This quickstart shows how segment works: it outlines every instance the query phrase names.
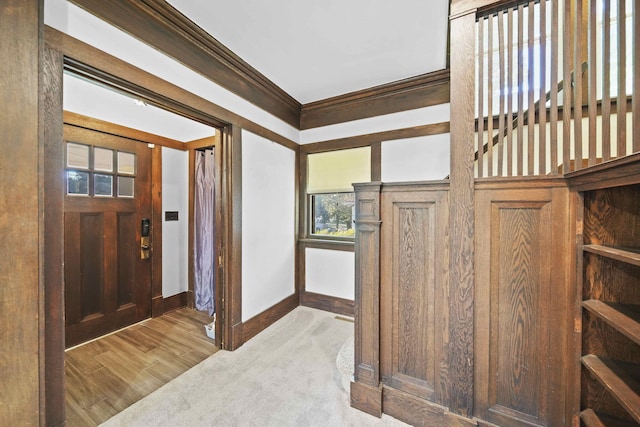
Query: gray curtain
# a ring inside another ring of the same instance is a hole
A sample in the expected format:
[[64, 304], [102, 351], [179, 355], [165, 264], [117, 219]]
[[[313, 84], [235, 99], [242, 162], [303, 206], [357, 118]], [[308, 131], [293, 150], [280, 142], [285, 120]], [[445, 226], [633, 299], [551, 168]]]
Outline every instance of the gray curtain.
[[197, 310], [206, 311], [211, 315], [215, 312], [215, 273], [214, 269], [215, 245], [215, 239], [214, 220], [215, 216], [214, 183], [214, 153], [211, 148], [204, 151], [196, 151], [195, 169], [194, 231], [195, 247], [194, 261], [195, 275], [194, 287], [195, 305]]

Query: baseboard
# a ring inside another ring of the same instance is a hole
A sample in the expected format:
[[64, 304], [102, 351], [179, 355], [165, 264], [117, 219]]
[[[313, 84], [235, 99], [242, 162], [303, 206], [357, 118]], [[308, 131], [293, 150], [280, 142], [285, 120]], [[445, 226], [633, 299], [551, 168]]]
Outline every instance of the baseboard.
[[477, 420], [464, 417], [449, 412], [448, 408], [407, 393], [391, 387], [383, 386], [382, 391], [382, 406], [384, 409], [384, 413], [408, 424], [415, 425], [453, 427], [469, 427], [478, 425]]
[[296, 293], [286, 298], [268, 309], [248, 320], [242, 324], [242, 343], [246, 342], [263, 330], [296, 308], [299, 304], [298, 294]]
[[381, 417], [382, 413], [382, 387], [375, 387], [358, 382], [351, 381], [350, 386], [350, 404], [352, 407], [377, 417]]
[[318, 309], [338, 314], [345, 316], [354, 317], [355, 310], [354, 305], [354, 301], [336, 297], [303, 291], [300, 295], [300, 305]]
[[163, 299], [163, 313], [166, 313], [187, 306], [187, 293], [186, 291]]

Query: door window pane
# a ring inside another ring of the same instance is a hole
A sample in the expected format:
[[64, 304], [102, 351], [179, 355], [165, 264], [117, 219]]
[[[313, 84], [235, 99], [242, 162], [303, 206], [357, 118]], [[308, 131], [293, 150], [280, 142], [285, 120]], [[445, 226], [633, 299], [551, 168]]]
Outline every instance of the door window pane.
[[99, 171], [109, 172], [113, 172], [113, 150], [96, 147], [94, 149], [94, 170]]
[[130, 177], [118, 176], [118, 197], [134, 197], [134, 178]]
[[135, 154], [123, 152], [118, 152], [118, 173], [129, 174], [135, 174]]
[[86, 169], [89, 169], [89, 146], [79, 144], [71, 143], [67, 143], [67, 167]]
[[82, 195], [88, 195], [89, 181], [89, 176], [88, 172], [74, 171], [67, 171], [67, 194]]
[[113, 177], [110, 175], [95, 174], [94, 179], [94, 192], [95, 196], [113, 196], [113, 191], [112, 189], [113, 185]]

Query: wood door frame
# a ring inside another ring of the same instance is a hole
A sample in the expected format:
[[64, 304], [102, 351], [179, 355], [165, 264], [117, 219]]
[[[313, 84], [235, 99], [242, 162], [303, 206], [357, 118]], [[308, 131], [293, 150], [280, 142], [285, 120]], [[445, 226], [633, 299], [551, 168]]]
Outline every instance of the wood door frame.
[[[220, 223], [217, 245], [223, 257], [221, 296], [225, 300], [220, 310], [225, 313], [220, 338], [224, 349], [233, 350], [242, 345], [241, 298], [241, 142], [241, 125], [246, 128], [257, 129], [257, 133], [288, 145], [289, 141], [260, 126], [246, 120], [208, 101], [52, 28], [46, 26], [42, 102], [43, 106], [44, 176], [56, 178], [44, 180], [45, 210], [44, 220], [47, 237], [44, 252], [44, 260], [49, 270], [45, 275], [45, 292], [42, 310], [46, 320], [41, 332], [44, 336], [43, 347], [46, 357], [44, 377], [45, 391], [41, 397], [47, 423], [53, 425], [64, 422], [65, 390], [64, 373], [64, 287], [62, 269], [62, 219], [64, 190], [60, 180], [64, 166], [63, 140], [62, 75], [67, 70], [86, 79], [114, 89], [132, 94], [148, 103], [219, 129], [222, 133], [218, 161], [221, 186]], [[235, 123], [222, 122], [218, 117], [232, 118]], [[156, 271], [161, 262], [154, 264], [156, 281], [160, 272]], [[162, 171], [156, 168], [155, 173]]]

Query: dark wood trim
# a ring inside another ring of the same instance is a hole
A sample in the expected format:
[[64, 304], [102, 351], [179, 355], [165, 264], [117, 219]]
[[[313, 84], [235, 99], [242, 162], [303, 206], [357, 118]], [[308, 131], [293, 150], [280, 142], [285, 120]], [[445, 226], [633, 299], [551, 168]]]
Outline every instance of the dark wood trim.
[[268, 309], [246, 321], [242, 325], [242, 343], [246, 342], [296, 308], [299, 304], [298, 294], [294, 293]]
[[382, 143], [379, 141], [371, 143], [371, 181], [381, 181], [382, 179], [381, 175], [382, 171]]
[[449, 122], [443, 122], [441, 123], [431, 124], [401, 129], [343, 138], [301, 145], [300, 146], [300, 151], [308, 154], [352, 148], [368, 146], [375, 142], [386, 141], [423, 136], [442, 134], [450, 132], [450, 126]]
[[330, 240], [314, 238], [303, 238], [298, 240], [304, 248], [311, 248], [331, 250], [354, 252], [355, 245], [355, 241], [348, 241]]
[[350, 404], [352, 407], [379, 418], [382, 416], [382, 385], [372, 386], [355, 381], [350, 382]]
[[243, 344], [242, 305], [242, 174], [242, 129], [233, 125], [223, 137], [223, 144], [227, 151], [224, 177], [226, 178], [226, 192], [229, 196], [224, 210], [227, 216], [226, 233], [228, 240], [224, 245], [224, 251], [223, 265], [225, 289], [224, 293], [225, 303], [224, 309], [225, 315], [225, 325], [227, 332], [224, 348], [232, 351]]
[[300, 121], [300, 129], [304, 130], [339, 123], [435, 105], [449, 102], [449, 70], [445, 69], [373, 87], [302, 105], [302, 109]]
[[164, 309], [159, 310], [153, 303], [157, 297], [162, 297], [163, 287], [163, 279], [162, 272], [163, 268], [162, 255], [163, 230], [162, 193], [162, 147], [153, 147], [151, 155], [151, 195], [152, 215], [151, 219], [152, 229], [151, 242], [152, 246], [151, 267], [151, 286], [152, 308], [152, 317], [156, 317], [163, 314]]
[[188, 269], [187, 304], [188, 307], [193, 308], [195, 304], [194, 298], [195, 268], [194, 254], [195, 250], [195, 235], [194, 227], [195, 221], [194, 217], [195, 213], [195, 149], [189, 149], [188, 152], [188, 233]]
[[456, 120], [452, 123], [451, 138], [450, 211], [449, 215], [450, 239], [448, 309], [449, 332], [447, 374], [448, 400], [447, 405], [452, 412], [468, 417], [473, 415], [474, 379], [474, 264], [474, 205], [474, 159], [473, 136], [474, 106], [473, 102], [475, 85], [474, 74], [468, 71], [474, 69], [475, 47], [475, 14], [467, 14], [451, 21], [452, 46], [457, 46], [451, 53], [451, 79], [457, 83], [451, 86], [451, 110], [456, 112]]
[[345, 316], [354, 317], [354, 301], [337, 297], [304, 291], [300, 293], [300, 305], [330, 312]]
[[216, 130], [215, 135], [208, 137], [202, 138], [197, 140], [189, 141], [185, 144], [187, 150], [193, 150], [213, 147], [219, 142], [220, 136], [219, 131]]
[[241, 116], [151, 74], [53, 28], [45, 26], [45, 41], [47, 46], [62, 53], [65, 58], [65, 68], [82, 77], [108, 86], [115, 90], [133, 95], [148, 103], [214, 127], [221, 128], [229, 124], [238, 126], [291, 149], [297, 149], [298, 144]]
[[138, 141], [163, 146], [180, 150], [185, 150], [185, 143], [175, 140], [135, 129], [75, 113], [74, 112], [64, 111], [64, 123], [75, 126], [93, 130], [113, 135], [119, 136]]
[[169, 297], [163, 298], [163, 313], [167, 313], [178, 309], [187, 306], [188, 292], [185, 291], [174, 295]]
[[45, 49], [44, 62], [44, 88], [43, 92], [44, 114], [44, 164], [43, 169], [45, 222], [44, 227], [44, 261], [45, 265], [44, 288], [44, 320], [44, 408], [44, 426], [63, 425], [65, 418], [65, 397], [59, 388], [64, 389], [65, 380], [64, 353], [65, 342], [64, 329], [64, 302], [63, 275], [64, 234], [61, 225], [63, 221], [63, 205], [64, 183], [58, 172], [64, 168], [63, 128], [61, 116], [62, 112], [62, 82], [63, 56], [50, 49]]
[[640, 175], [640, 153], [636, 153], [631, 155], [615, 159], [573, 172], [569, 173], [565, 175], [572, 190], [577, 191], [584, 191], [631, 184], [638, 182]]
[[148, 0], [133, 2], [126, 0], [72, 0], [72, 2], [116, 27], [128, 33], [195, 71], [295, 127], [299, 128], [301, 104], [296, 100], [187, 18], [165, 1], [157, 0]]
[[[44, 177], [41, 172], [44, 165], [44, 118], [45, 108], [42, 96], [44, 59], [41, 28], [42, 22], [42, 0], [8, 0], [3, 2], [0, 17], [3, 41], [0, 45], [0, 54], [5, 60], [0, 62], [2, 85], [0, 92], [0, 148], [3, 154], [0, 158], [0, 180], [2, 187], [3, 214], [0, 220], [2, 235], [0, 242], [0, 275], [2, 282], [0, 289], [0, 335], [2, 339], [2, 353], [0, 367], [3, 394], [0, 415], [3, 425], [44, 425], [46, 396], [45, 390], [46, 344], [44, 337], [46, 326], [44, 317], [45, 301], [45, 264], [42, 256], [44, 248]], [[49, 99], [58, 100], [53, 90]]]

